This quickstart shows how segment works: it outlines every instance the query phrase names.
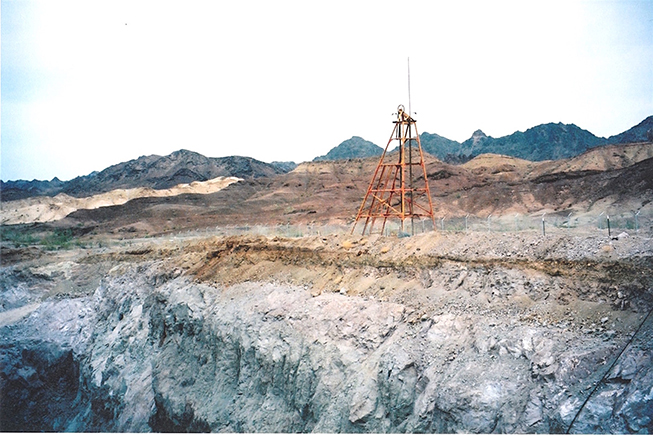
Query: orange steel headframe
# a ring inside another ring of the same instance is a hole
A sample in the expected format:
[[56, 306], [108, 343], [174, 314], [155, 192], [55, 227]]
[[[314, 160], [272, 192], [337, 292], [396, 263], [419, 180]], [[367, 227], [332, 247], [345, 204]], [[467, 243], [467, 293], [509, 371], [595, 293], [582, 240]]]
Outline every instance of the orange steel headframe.
[[[414, 218], [430, 218], [435, 230], [435, 223], [432, 203], [421, 144], [415, 121], [401, 104], [398, 108], [397, 119], [393, 131], [378, 164], [356, 217], [351, 233], [353, 234], [359, 221], [364, 220], [364, 226], [361, 234], [371, 234], [377, 219], [382, 218], [381, 234], [383, 233], [388, 219], [399, 219], [402, 233], [404, 230], [404, 222], [407, 218], [411, 218], [411, 231], [414, 235]], [[392, 158], [388, 150], [393, 141], [398, 141], [397, 158]], [[420, 167], [421, 171], [416, 169], [417, 175], [413, 172], [413, 167]]]

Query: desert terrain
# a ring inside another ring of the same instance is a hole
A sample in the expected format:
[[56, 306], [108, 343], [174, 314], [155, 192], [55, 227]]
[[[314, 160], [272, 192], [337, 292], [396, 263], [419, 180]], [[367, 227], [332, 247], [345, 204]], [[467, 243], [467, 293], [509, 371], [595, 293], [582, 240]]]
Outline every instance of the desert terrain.
[[138, 188], [126, 189], [117, 189], [83, 198], [77, 198], [61, 193], [53, 197], [41, 196], [18, 200], [3, 202], [0, 210], [2, 214], [2, 224], [9, 225], [28, 223], [50, 222], [59, 220], [80, 209], [91, 210], [99, 208], [124, 204], [133, 199], [155, 197], [167, 197], [185, 194], [207, 194], [217, 192], [231, 184], [242, 180], [235, 177], [219, 177], [203, 182], [197, 181], [187, 184], [180, 184], [167, 189]]
[[[213, 191], [144, 196], [101, 207], [84, 206], [87, 197], [26, 198], [2, 203], [0, 342], [2, 404], [0, 419], [2, 431], [234, 432], [645, 433], [653, 431], [653, 272], [653, 142], [599, 147], [566, 160], [535, 162], [486, 153], [458, 166], [428, 157], [427, 172], [437, 217], [435, 224], [419, 222], [415, 234], [400, 233], [395, 225], [387, 234], [350, 234], [354, 217], [378, 159], [372, 158], [302, 163], [290, 172], [228, 181]], [[27, 213], [37, 200], [74, 204], [74, 212], [57, 214]]]
[[[118, 235], [122, 237], [143, 237], [217, 226], [267, 225], [338, 225], [348, 228], [352, 223], [379, 159], [372, 158], [334, 161], [305, 162], [287, 173], [222, 183], [200, 182], [169, 189], [116, 190], [88, 197], [73, 197], [63, 194], [52, 197], [41, 196], [2, 203], [2, 222], [16, 224], [52, 223], [33, 227], [31, 231], [67, 228], [74, 232]], [[653, 142], [596, 147], [577, 157], [555, 161], [533, 162], [506, 156], [484, 154], [462, 165], [446, 164], [426, 154], [426, 167], [436, 217], [450, 223], [456, 220], [458, 229], [463, 228], [462, 217], [481, 222], [491, 215], [498, 222], [514, 224], [516, 214], [521, 222], [518, 228], [535, 228], [543, 213], [547, 213], [552, 224], [562, 225], [563, 218], [571, 216], [577, 226], [597, 226], [598, 215], [613, 216], [613, 225], [634, 226], [634, 214], [639, 211], [638, 222], [651, 231], [653, 176]], [[205, 184], [210, 183], [212, 190], [206, 190]]]

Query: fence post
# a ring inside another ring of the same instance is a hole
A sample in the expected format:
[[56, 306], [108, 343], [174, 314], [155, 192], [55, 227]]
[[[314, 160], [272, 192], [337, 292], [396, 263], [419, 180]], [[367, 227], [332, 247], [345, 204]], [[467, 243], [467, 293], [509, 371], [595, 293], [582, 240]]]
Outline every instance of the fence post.
[[545, 217], [546, 213], [543, 213], [542, 218], [542, 232], [543, 236], [546, 236], [545, 227]]
[[606, 215], [607, 220], [607, 224], [608, 232], [609, 237], [611, 237], [611, 233], [610, 220], [609, 215]]
[[641, 210], [641, 209], [636, 212], [638, 213], [635, 213], [635, 229], [637, 233], [639, 232], [638, 215], [640, 214]]
[[468, 219], [469, 215], [468, 213], [465, 217], [465, 230], [467, 233], [468, 229]]

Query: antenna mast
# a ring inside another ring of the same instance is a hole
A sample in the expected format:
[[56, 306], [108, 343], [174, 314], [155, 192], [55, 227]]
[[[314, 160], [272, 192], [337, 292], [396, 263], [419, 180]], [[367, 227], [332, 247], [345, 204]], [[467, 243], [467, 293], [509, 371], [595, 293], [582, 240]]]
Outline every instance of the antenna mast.
[[411, 100], [410, 83], [410, 58], [408, 57], [408, 92], [409, 112], [409, 116], [412, 116]]
[[408, 59], [408, 116], [413, 116], [412, 107], [411, 109], [410, 102], [410, 56]]

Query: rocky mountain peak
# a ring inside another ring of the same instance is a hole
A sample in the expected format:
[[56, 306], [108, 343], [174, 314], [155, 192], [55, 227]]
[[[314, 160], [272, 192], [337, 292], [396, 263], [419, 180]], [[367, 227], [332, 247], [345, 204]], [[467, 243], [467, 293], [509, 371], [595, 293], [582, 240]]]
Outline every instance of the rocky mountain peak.
[[185, 149], [181, 149], [171, 153], [169, 156], [171, 158], [179, 157], [194, 156], [199, 155], [199, 153], [195, 152]]
[[479, 130], [474, 131], [471, 138], [473, 142], [474, 145], [478, 144], [481, 140], [487, 138], [487, 136], [482, 130], [478, 129]]
[[334, 148], [329, 151], [326, 155], [317, 157], [313, 161], [336, 160], [355, 158], [362, 158], [380, 155], [383, 151], [383, 149], [375, 144], [360, 137], [356, 136], [352, 136], [352, 138], [344, 141]]

